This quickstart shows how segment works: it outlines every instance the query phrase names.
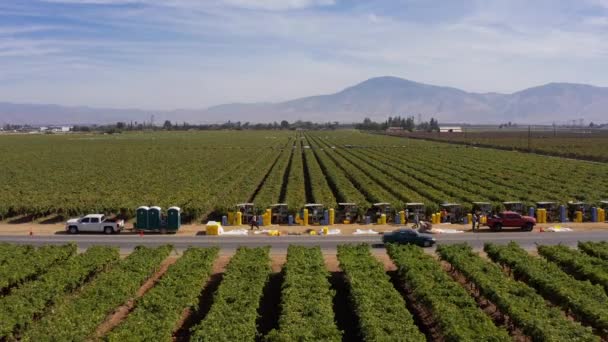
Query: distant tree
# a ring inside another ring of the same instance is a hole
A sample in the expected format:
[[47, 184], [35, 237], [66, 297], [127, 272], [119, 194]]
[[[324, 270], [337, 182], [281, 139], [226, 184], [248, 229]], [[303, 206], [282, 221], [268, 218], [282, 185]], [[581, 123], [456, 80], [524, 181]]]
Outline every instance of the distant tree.
[[172, 124], [170, 120], [165, 120], [164, 124], [163, 125], [163, 129], [166, 130], [171, 130], [172, 128]]
[[289, 129], [290, 127], [290, 125], [288, 121], [286, 120], [282, 120], [280, 123], [281, 130], [282, 129]]
[[124, 122], [117, 122], [116, 124], [116, 128], [120, 130], [125, 129], [126, 125]]

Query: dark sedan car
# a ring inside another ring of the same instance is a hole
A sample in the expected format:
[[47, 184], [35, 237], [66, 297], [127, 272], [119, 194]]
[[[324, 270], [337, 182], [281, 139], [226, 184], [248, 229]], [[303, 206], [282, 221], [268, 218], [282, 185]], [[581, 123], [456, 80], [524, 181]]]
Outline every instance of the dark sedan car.
[[431, 236], [426, 234], [422, 234], [415, 230], [411, 229], [399, 229], [391, 232], [384, 233], [382, 238], [384, 243], [411, 244], [415, 244], [424, 247], [431, 247], [436, 243], [436, 239]]

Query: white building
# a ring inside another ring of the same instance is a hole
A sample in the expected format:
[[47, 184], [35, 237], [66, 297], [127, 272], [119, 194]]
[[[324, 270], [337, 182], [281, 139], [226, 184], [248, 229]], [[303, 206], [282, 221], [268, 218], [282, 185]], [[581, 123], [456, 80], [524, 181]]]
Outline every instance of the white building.
[[462, 127], [458, 126], [440, 126], [440, 132], [443, 133], [461, 133], [463, 132]]

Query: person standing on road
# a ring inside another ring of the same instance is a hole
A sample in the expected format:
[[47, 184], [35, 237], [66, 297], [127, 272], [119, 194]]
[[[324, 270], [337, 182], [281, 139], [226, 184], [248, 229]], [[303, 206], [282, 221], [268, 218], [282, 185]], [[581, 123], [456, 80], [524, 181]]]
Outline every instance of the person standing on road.
[[253, 230], [254, 226], [259, 230], [260, 228], [258, 222], [258, 218], [256, 214], [252, 215], [250, 222], [250, 230]]
[[478, 217], [477, 213], [474, 212], [472, 215], [472, 231], [475, 231], [476, 229], [476, 225], [478, 222]]

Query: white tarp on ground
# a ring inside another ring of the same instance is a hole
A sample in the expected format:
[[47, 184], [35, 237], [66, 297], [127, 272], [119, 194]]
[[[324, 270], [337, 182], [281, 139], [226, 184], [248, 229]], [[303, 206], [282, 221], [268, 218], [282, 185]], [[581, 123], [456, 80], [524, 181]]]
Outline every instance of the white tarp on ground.
[[264, 229], [262, 230], [258, 230], [254, 231], [254, 234], [258, 235], [261, 234], [273, 236], [277, 236], [279, 235], [279, 231], [277, 230], [270, 230]]
[[573, 231], [573, 229], [568, 227], [555, 226], [553, 227], [549, 227], [545, 229], [545, 231], [550, 232], [569, 232]]
[[371, 229], [356, 229], [355, 233], [354, 231], [353, 234], [354, 235], [376, 235], [379, 233]]
[[434, 228], [429, 231], [429, 232], [433, 234], [453, 234], [464, 233], [464, 231], [460, 230], [450, 229], [446, 229]]
[[228, 231], [224, 231], [220, 234], [223, 235], [248, 235], [248, 230], [246, 229], [236, 229], [234, 230]]
[[[339, 229], [329, 229], [326, 235], [339, 235], [341, 234], [341, 230]], [[318, 235], [322, 235], [324, 234], [324, 230], [322, 228], [318, 233], [320, 234]]]

